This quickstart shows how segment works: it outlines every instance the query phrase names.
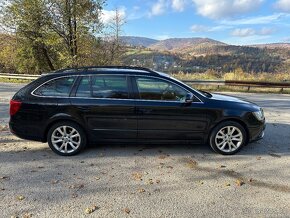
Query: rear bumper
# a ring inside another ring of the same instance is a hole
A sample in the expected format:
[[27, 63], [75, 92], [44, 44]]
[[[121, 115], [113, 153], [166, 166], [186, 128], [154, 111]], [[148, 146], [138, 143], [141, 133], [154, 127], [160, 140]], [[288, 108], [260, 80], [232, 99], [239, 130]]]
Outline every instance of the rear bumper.
[[22, 139], [28, 140], [37, 141], [43, 142], [43, 139], [39, 133], [38, 135], [38, 131], [33, 130], [27, 126], [22, 126], [16, 125], [12, 122], [9, 122], [9, 124], [10, 132], [14, 135]]

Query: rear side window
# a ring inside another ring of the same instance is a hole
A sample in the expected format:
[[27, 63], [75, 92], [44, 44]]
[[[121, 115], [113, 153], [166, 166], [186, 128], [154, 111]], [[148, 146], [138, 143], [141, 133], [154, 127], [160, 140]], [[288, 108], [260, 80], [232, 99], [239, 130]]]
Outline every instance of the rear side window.
[[76, 93], [76, 97], [91, 97], [90, 81], [90, 77], [88, 76], [84, 76], [83, 78], [82, 76], [78, 87]]
[[45, 83], [46, 84], [41, 85], [38, 89], [37, 88], [34, 92], [35, 95], [44, 96], [66, 97], [68, 97], [70, 93], [72, 87], [75, 80], [75, 77], [62, 77], [64, 78], [55, 79]]
[[129, 92], [128, 91], [127, 77], [125, 76], [113, 76], [107, 75], [109, 76], [95, 75], [97, 76], [92, 76], [91, 87], [92, 85], [92, 97], [99, 98], [109, 98], [124, 99], [128, 99]]

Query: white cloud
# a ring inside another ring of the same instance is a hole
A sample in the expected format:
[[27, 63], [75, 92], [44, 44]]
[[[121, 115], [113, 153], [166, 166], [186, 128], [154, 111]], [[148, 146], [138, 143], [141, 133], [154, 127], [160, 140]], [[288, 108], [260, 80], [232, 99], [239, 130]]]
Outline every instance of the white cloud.
[[258, 30], [251, 28], [236, 28], [238, 29], [234, 29], [231, 33], [232, 36], [239, 37], [246, 37], [258, 35], [262, 35], [266, 36], [267, 35], [271, 35], [275, 30], [272, 28], [263, 28], [259, 30]]
[[232, 27], [233, 26], [221, 25], [213, 26], [197, 25], [195, 24], [190, 27], [191, 32], [196, 33], [204, 32], [208, 32], [223, 31], [227, 29], [231, 29]]
[[152, 16], [160, 15], [164, 13], [165, 13], [167, 6], [167, 1], [163, 0], [158, 0], [152, 7], [149, 15]]
[[118, 10], [119, 14], [122, 17], [120, 18], [125, 18], [126, 16], [126, 9], [125, 7], [121, 7], [115, 10], [103, 10], [102, 12], [101, 19], [105, 25], [106, 24], [107, 24], [113, 21], [113, 20], [116, 16], [116, 10]]
[[286, 12], [290, 12], [290, 0], [278, 0], [275, 5], [276, 8], [282, 11]]
[[150, 11], [149, 14], [150, 18], [152, 16], [156, 16], [161, 15], [165, 13], [171, 9], [175, 11], [180, 12], [184, 11], [186, 4], [191, 1], [189, 0], [157, 0], [152, 6]]
[[171, 5], [174, 10], [177, 11], [182, 12], [184, 9], [186, 2], [186, 0], [172, 0], [172, 1]]
[[252, 35], [254, 36], [245, 37], [241, 37], [239, 38], [235, 37], [225, 38], [223, 41], [229, 44], [236, 45], [249, 45], [265, 43], [269, 43], [269, 39], [271, 39], [271, 36], [270, 36]]
[[247, 18], [240, 19], [234, 20], [223, 20], [219, 23], [226, 25], [248, 25], [265, 24], [272, 24], [275, 22], [281, 21], [283, 19], [290, 16], [290, 15], [283, 13], [276, 13], [276, 14], [264, 16], [251, 17]]
[[198, 14], [212, 19], [229, 18], [252, 11], [256, 10], [261, 4], [264, 0], [192, 0], [193, 2], [196, 6]]
[[202, 25], [192, 25], [190, 29], [193, 33], [204, 32], [208, 32], [210, 28], [210, 27]]
[[240, 29], [242, 28], [238, 28], [234, 30], [231, 33], [232, 36], [241, 37], [245, 37], [252, 36], [256, 34], [256, 31], [254, 29], [250, 28], [246, 28]]

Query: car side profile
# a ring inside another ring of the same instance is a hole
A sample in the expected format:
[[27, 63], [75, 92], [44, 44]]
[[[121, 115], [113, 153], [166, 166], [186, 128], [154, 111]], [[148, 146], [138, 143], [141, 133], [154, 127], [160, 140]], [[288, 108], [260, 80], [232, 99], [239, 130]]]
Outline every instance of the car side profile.
[[166, 74], [157, 72], [146, 68], [134, 67], [82, 67], [84, 68], [66, 69], [57, 71], [44, 75], [27, 85], [16, 93], [10, 102], [10, 120], [9, 124], [11, 132], [17, 136], [24, 139], [47, 142], [52, 150], [59, 155], [68, 156], [77, 154], [89, 144], [114, 143], [152, 143], [156, 144], [169, 143], [209, 144], [214, 151], [226, 155], [234, 154], [249, 142], [260, 139], [264, 136], [265, 122], [263, 110], [257, 105], [238, 98], [196, 90]]

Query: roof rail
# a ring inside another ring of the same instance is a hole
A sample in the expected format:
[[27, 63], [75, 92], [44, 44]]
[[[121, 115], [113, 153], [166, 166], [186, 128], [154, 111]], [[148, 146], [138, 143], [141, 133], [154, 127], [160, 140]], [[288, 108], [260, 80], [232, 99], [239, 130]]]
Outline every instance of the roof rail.
[[62, 72], [70, 70], [82, 70], [99, 69], [125, 69], [138, 70], [142, 70], [147, 72], [156, 74], [156, 71], [153, 70], [148, 68], [136, 66], [88, 66], [86, 67], [69, 68], [67, 68], [58, 70], [55, 72]]

